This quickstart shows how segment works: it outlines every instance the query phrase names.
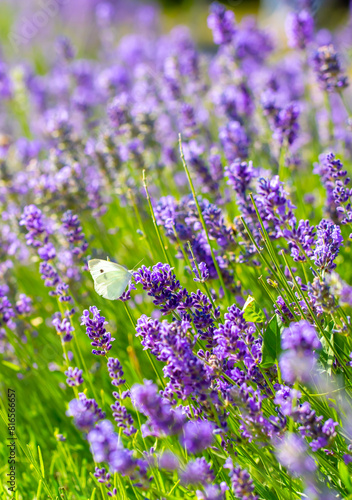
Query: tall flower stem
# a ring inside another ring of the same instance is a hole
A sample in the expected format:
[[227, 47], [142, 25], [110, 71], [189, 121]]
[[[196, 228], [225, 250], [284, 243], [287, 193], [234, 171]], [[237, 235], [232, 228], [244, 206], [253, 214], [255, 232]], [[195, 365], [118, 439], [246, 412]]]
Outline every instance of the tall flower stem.
[[147, 183], [146, 172], [147, 171], [143, 170], [143, 182], [151, 215], [155, 229], [159, 242], [161, 248], [164, 255], [164, 257], [167, 263], [172, 267], [171, 264], [170, 260], [166, 251], [165, 245], [164, 245], [160, 231], [155, 216], [148, 189]]
[[219, 265], [216, 259], [212, 244], [209, 235], [202, 212], [200, 208], [199, 204], [190, 173], [186, 163], [183, 151], [182, 145], [181, 134], [179, 134], [179, 142], [180, 154], [183, 166], [185, 170], [192, 193], [197, 209], [202, 226], [204, 231], [206, 235], [207, 241], [210, 248], [212, 259], [215, 267], [222, 287], [229, 306], [230, 304], [230, 298], [221, 273]]

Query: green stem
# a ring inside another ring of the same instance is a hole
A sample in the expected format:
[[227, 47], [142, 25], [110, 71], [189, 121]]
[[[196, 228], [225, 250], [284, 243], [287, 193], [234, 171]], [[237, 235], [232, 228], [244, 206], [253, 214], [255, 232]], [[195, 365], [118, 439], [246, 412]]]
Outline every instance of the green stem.
[[183, 166], [185, 170], [192, 193], [197, 209], [202, 226], [204, 231], [206, 235], [208, 245], [209, 245], [213, 262], [226, 298], [229, 306], [231, 305], [229, 295], [222, 276], [218, 262], [217, 262], [213, 248], [201, 209], [198, 200], [190, 173], [186, 163], [183, 151], [181, 138], [181, 134], [179, 134], [179, 142], [180, 154]]
[[[162, 388], [165, 388], [165, 384], [158, 370], [154, 360], [151, 354], [148, 349], [145, 351], [147, 355], [151, 365], [160, 383]], [[134, 331], [135, 329], [135, 323], [133, 319], [129, 309], [126, 303], [127, 302], [123, 302], [125, 309], [125, 310], [133, 328]]]
[[147, 171], [143, 170], [143, 183], [145, 190], [151, 214], [151, 215], [155, 229], [159, 242], [159, 243], [164, 255], [165, 261], [172, 267], [163, 242], [162, 238], [155, 216], [148, 189], [147, 185], [146, 172]]

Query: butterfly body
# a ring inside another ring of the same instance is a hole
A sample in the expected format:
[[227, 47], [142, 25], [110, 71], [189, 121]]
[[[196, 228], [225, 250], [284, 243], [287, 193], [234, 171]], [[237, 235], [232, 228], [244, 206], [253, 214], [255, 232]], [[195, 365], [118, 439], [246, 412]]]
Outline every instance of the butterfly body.
[[116, 300], [122, 295], [132, 277], [132, 273], [119, 264], [107, 260], [93, 259], [88, 262], [88, 267], [94, 281], [94, 286], [97, 293], [108, 300]]

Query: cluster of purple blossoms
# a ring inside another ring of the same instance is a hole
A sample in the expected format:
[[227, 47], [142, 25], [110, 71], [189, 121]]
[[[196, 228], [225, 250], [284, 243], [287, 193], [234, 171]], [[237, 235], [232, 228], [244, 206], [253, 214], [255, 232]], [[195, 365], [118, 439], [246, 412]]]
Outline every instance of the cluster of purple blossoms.
[[[94, 348], [92, 351], [93, 354], [99, 355], [106, 356], [112, 347], [112, 343], [115, 339], [111, 337], [111, 333], [106, 331], [105, 325], [108, 323], [105, 321], [105, 317], [101, 316], [99, 311], [96, 306], [91, 306], [88, 310], [84, 310], [81, 319], [81, 325], [85, 325], [86, 329], [86, 333], [91, 341], [92, 340], [91, 344]], [[90, 314], [93, 314], [91, 319]]]
[[123, 429], [123, 433], [128, 436], [130, 436], [137, 432], [136, 428], [134, 426], [134, 422], [132, 416], [128, 412], [125, 406], [123, 405], [122, 401], [131, 395], [128, 390], [120, 394], [114, 390], [113, 395], [116, 401], [111, 406], [111, 411], [112, 409], [114, 419], [118, 427]]
[[16, 302], [15, 309], [17, 314], [20, 315], [27, 315], [31, 313], [32, 309], [32, 299], [25, 294], [23, 294], [23, 293], [19, 295], [19, 299]]
[[[221, 162], [218, 166], [219, 159], [215, 156], [209, 156], [208, 162], [204, 158], [205, 148], [194, 139], [183, 144], [184, 155], [188, 166], [194, 171], [198, 179], [201, 181], [203, 193], [213, 193], [218, 196], [219, 184], [218, 182], [221, 178], [222, 169]], [[214, 171], [215, 167], [215, 176], [213, 175]], [[220, 173], [216, 171], [220, 169]]]
[[190, 330], [191, 326], [189, 322], [184, 320], [180, 322], [175, 321], [171, 323], [164, 321], [161, 323], [143, 315], [137, 322], [137, 335], [142, 337], [142, 344], [145, 349], [150, 349], [152, 354], [165, 364], [163, 371], [165, 377], [170, 378], [163, 392], [165, 398], [174, 401], [174, 396], [186, 400], [190, 397], [201, 404], [209, 398], [212, 393], [211, 388], [211, 374], [201, 359], [199, 359], [192, 349], [194, 344], [190, 337]]
[[174, 409], [167, 400], [162, 398], [158, 393], [157, 386], [151, 381], [145, 380], [144, 385], [136, 384], [131, 389], [131, 399], [135, 407], [142, 413], [148, 417], [147, 422], [141, 428], [143, 436], [159, 436], [177, 434], [181, 433], [185, 420], [185, 415], [181, 409]]
[[279, 461], [282, 465], [288, 469], [291, 474], [303, 477], [311, 475], [316, 469], [316, 465], [312, 457], [308, 453], [307, 446], [302, 437], [292, 433], [287, 433], [284, 437], [278, 444], [276, 448], [276, 454]]
[[330, 272], [336, 268], [336, 263], [334, 262], [339, 253], [340, 249], [343, 244], [343, 238], [341, 232], [341, 228], [337, 225], [336, 225], [331, 221], [323, 219], [316, 228], [317, 233], [316, 240], [316, 246], [313, 254], [314, 262], [318, 269], [323, 273]]
[[8, 329], [13, 330], [16, 328], [16, 324], [13, 320], [16, 316], [14, 309], [11, 303], [8, 298], [5, 294], [0, 293], [0, 328], [2, 328], [2, 330], [5, 325]]
[[190, 421], [185, 424], [183, 428], [183, 432], [180, 438], [181, 444], [186, 448], [189, 453], [198, 453], [204, 450], [210, 446], [213, 442], [214, 438], [213, 433], [214, 429], [214, 425], [210, 422], [205, 420], [199, 421]]
[[110, 358], [112, 357], [108, 358], [107, 367], [109, 374], [109, 375], [112, 380], [112, 385], [117, 386], [123, 385], [126, 381], [123, 377], [124, 376], [124, 372], [122, 368], [122, 366], [118, 358]]
[[219, 325], [214, 332], [214, 341], [217, 343], [213, 350], [214, 355], [220, 360], [226, 360], [229, 364], [243, 361], [245, 367], [248, 371], [250, 378], [261, 360], [261, 346], [260, 341], [256, 339], [254, 335], [256, 330], [254, 325], [245, 321], [243, 316], [243, 312], [234, 305], [228, 308], [228, 312], [224, 316], [224, 323]]
[[209, 278], [210, 274], [205, 262], [200, 262], [198, 266], [195, 264], [192, 268], [192, 270], [196, 277], [194, 279], [195, 282], [205, 283]]
[[62, 225], [62, 231], [70, 246], [70, 248], [73, 254], [79, 257], [88, 249], [88, 245], [82, 232], [82, 228], [78, 216], [73, 214], [71, 210], [66, 211], [61, 219]]
[[203, 491], [197, 490], [196, 495], [197, 493], [197, 500], [224, 500], [226, 492], [228, 489], [226, 482], [223, 482], [219, 485], [215, 484], [205, 485]]
[[[176, 313], [181, 317], [181, 323], [177, 325], [177, 329], [183, 337], [186, 333], [192, 323], [197, 330], [197, 334], [202, 338], [211, 341], [216, 319], [218, 318], [220, 313], [219, 308], [215, 308], [207, 296], [200, 291], [190, 293], [184, 288], [180, 284], [172, 270], [168, 264], [159, 263], [151, 269], [143, 266], [134, 273], [135, 282], [141, 284], [143, 289], [147, 291], [149, 296], [153, 297], [153, 303], [158, 306], [163, 314]], [[140, 318], [141, 324], [145, 323], [145, 315]], [[166, 327], [166, 323], [164, 321], [159, 328]], [[145, 340], [145, 335], [150, 336], [144, 331], [142, 335]]]
[[210, 465], [206, 461], [204, 457], [202, 457], [188, 462], [185, 468], [180, 475], [181, 481], [184, 485], [199, 484], [205, 485], [213, 481], [215, 477]]
[[105, 414], [99, 407], [97, 403], [94, 399], [88, 399], [84, 393], [79, 393], [79, 398], [74, 400], [70, 401], [68, 410], [67, 415], [73, 417], [75, 426], [80, 430], [88, 433], [94, 426], [97, 422], [105, 418]]
[[212, 30], [213, 34], [214, 42], [218, 45], [226, 45], [231, 43], [236, 32], [235, 19], [234, 13], [230, 10], [226, 10], [221, 4], [217, 3], [213, 3], [210, 9], [210, 13], [208, 17], [208, 27]]
[[[209, 279], [216, 279], [218, 275], [213, 259], [209, 244], [201, 223], [195, 202], [191, 196], [185, 197], [178, 203], [173, 197], [169, 196], [160, 199], [155, 209], [155, 212], [158, 225], [163, 226], [169, 239], [174, 242], [179, 240], [183, 246], [183, 251], [188, 254], [190, 259], [193, 259], [188, 247], [188, 241], [191, 245], [195, 260], [200, 263], [203, 262], [207, 268], [209, 273]], [[222, 211], [215, 205], [205, 199], [198, 197], [198, 201], [209, 237], [211, 240], [215, 241], [218, 248], [214, 250], [215, 258], [222, 274], [225, 284], [231, 288], [233, 284], [232, 272], [227, 258], [224, 252], [231, 251], [235, 246], [235, 242], [232, 229], [226, 225]], [[183, 253], [179, 252], [178, 257], [183, 259]]]
[[40, 247], [47, 242], [48, 234], [48, 229], [47, 225], [44, 220], [41, 210], [34, 205], [29, 205], [24, 207], [23, 213], [18, 225], [25, 227], [27, 231], [26, 238], [27, 245], [35, 247]]
[[296, 323], [293, 323], [283, 331], [281, 344], [285, 351], [280, 358], [280, 369], [284, 380], [289, 383], [293, 383], [297, 380], [305, 383], [310, 382], [316, 362], [314, 354], [314, 350], [321, 348], [321, 344], [318, 338], [315, 328], [306, 321], [302, 320]]
[[84, 372], [76, 367], [75, 368], [69, 367], [67, 371], [65, 371], [65, 374], [67, 378], [66, 381], [69, 386], [74, 387], [81, 385], [84, 381], [82, 375], [83, 373]]
[[[40, 209], [33, 205], [29, 205], [24, 207], [23, 213], [21, 218], [19, 224], [24, 226], [28, 230], [26, 237], [27, 245], [32, 246], [37, 249], [38, 254], [42, 262], [40, 262], [40, 272], [45, 286], [56, 289], [49, 291], [49, 295], [57, 297], [60, 302], [72, 302], [72, 298], [69, 292], [69, 287], [63, 280], [52, 262], [58, 256], [55, 246], [49, 239], [52, 232], [50, 221], [45, 219]], [[81, 229], [79, 223], [78, 218], [68, 211], [63, 218], [63, 232], [71, 244], [75, 241], [79, 241], [85, 237], [80, 234]], [[78, 253], [86, 250], [86, 246], [84, 242], [81, 249], [72, 253]], [[71, 273], [67, 270], [67, 278], [73, 277]], [[71, 224], [75, 224], [75, 229]]]
[[248, 135], [244, 127], [240, 122], [236, 121], [230, 121], [224, 126], [220, 128], [219, 134], [219, 138], [225, 153], [226, 158], [229, 163], [233, 162], [238, 158], [245, 160], [248, 156], [249, 152], [250, 140]]
[[311, 406], [309, 402], [300, 403], [301, 393], [286, 386], [275, 385], [276, 392], [274, 402], [280, 406], [281, 411], [285, 416], [289, 416], [299, 425], [298, 429], [301, 436], [309, 439], [309, 445], [314, 452], [321, 449], [328, 450], [334, 442], [337, 433], [336, 428], [339, 424], [330, 418], [325, 421], [323, 416], [317, 416], [316, 411]]
[[215, 90], [212, 97], [214, 102], [214, 105], [218, 107], [229, 120], [244, 123], [246, 118], [247, 117], [252, 115], [254, 110], [254, 103], [247, 84], [245, 81], [235, 85], [231, 84], [217, 88]]
[[344, 224], [348, 224], [352, 222], [352, 214], [351, 197], [352, 191], [350, 185], [350, 178], [341, 161], [335, 157], [334, 153], [330, 153], [319, 158], [321, 162], [317, 164], [314, 169], [314, 173], [320, 175], [323, 184], [327, 192], [327, 212], [336, 223], [339, 219], [339, 215], [344, 216], [340, 223]]
[[123, 476], [128, 476], [137, 487], [148, 481], [147, 476], [146, 477], [148, 465], [144, 460], [133, 458], [133, 452], [123, 447], [119, 437], [114, 431], [112, 423], [108, 420], [103, 420], [96, 425], [88, 434], [87, 439], [90, 445], [91, 451], [97, 463], [105, 462], [108, 463], [110, 471], [119, 473]]
[[245, 216], [251, 216], [255, 212], [249, 197], [249, 192], [253, 184], [254, 179], [258, 176], [257, 170], [253, 166], [253, 162], [251, 161], [247, 162], [237, 159], [226, 168], [225, 169], [225, 175], [228, 179], [227, 184], [232, 187], [236, 194], [236, 203], [241, 212]]
[[315, 242], [315, 227], [310, 225], [309, 220], [299, 220], [298, 226], [293, 218], [288, 223], [286, 228], [283, 231], [283, 235], [288, 242], [288, 246], [291, 252], [291, 256], [295, 262], [306, 262], [307, 258], [311, 258], [313, 255], [313, 249]]
[[287, 37], [288, 37], [288, 45], [293, 48], [297, 48], [302, 50], [306, 49], [309, 43], [312, 42], [314, 34], [314, 20], [312, 16], [307, 9], [302, 11], [288, 14], [285, 25]]
[[55, 328], [57, 333], [61, 338], [63, 342], [70, 342], [73, 337], [74, 328], [72, 324], [71, 317], [73, 313], [70, 311], [66, 311], [63, 315], [60, 311], [53, 314], [52, 320], [52, 324]]
[[260, 215], [265, 226], [270, 236], [274, 238], [278, 238], [283, 236], [283, 230], [291, 223], [292, 225], [295, 221], [293, 210], [296, 208], [292, 203], [287, 193], [284, 189], [283, 182], [281, 182], [278, 176], [275, 176], [271, 179], [260, 178], [258, 181], [257, 192], [254, 198]]
[[323, 90], [329, 92], [336, 92], [341, 91], [348, 86], [348, 78], [342, 74], [342, 71], [338, 57], [333, 45], [325, 45], [318, 48], [313, 57], [313, 61], [318, 82]]
[[285, 144], [292, 145], [298, 137], [299, 129], [298, 119], [300, 114], [299, 106], [295, 103], [290, 103], [278, 112], [272, 125], [273, 129], [273, 138], [282, 146]]
[[267, 118], [271, 129], [273, 133], [273, 138], [276, 140], [280, 147], [286, 147], [291, 146], [296, 140], [299, 134], [299, 130], [300, 130], [298, 121], [300, 114], [300, 108], [297, 102], [292, 102], [286, 105], [279, 104], [276, 93], [271, 90], [266, 90], [261, 97], [261, 103], [263, 108], [264, 114]]
[[258, 496], [254, 494], [254, 487], [253, 482], [249, 474], [246, 470], [240, 468], [239, 466], [235, 467], [231, 458], [232, 457], [228, 457], [223, 467], [229, 469], [230, 473], [229, 474], [231, 481], [232, 488], [237, 498], [245, 500], [258, 500]]
[[110, 491], [108, 491], [112, 488], [111, 479], [111, 475], [109, 472], [108, 473], [104, 467], [100, 469], [99, 467], [95, 467], [94, 477], [96, 478], [98, 482], [105, 485], [105, 486], [108, 490], [107, 495], [111, 497], [117, 494], [117, 492], [116, 488], [114, 488]]

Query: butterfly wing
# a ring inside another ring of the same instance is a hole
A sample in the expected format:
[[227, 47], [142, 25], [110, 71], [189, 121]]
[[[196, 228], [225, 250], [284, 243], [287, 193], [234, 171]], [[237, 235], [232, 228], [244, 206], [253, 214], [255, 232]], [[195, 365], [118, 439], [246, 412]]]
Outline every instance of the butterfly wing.
[[125, 278], [111, 279], [108, 281], [102, 281], [99, 283], [95, 282], [95, 288], [96, 292], [104, 298], [110, 300], [116, 300], [122, 295], [126, 288], [129, 282], [131, 277], [130, 273], [126, 273]]
[[123, 267], [115, 263], [98, 259], [94, 259], [87, 262], [94, 281], [95, 291], [104, 298], [111, 300], [115, 300], [121, 296], [125, 290], [132, 276], [130, 272]]
[[124, 269], [123, 267], [118, 264], [115, 263], [110, 261], [99, 259], [93, 259], [88, 261], [88, 267], [94, 281], [100, 274], [102, 274], [106, 272], [115, 271], [119, 269]]

